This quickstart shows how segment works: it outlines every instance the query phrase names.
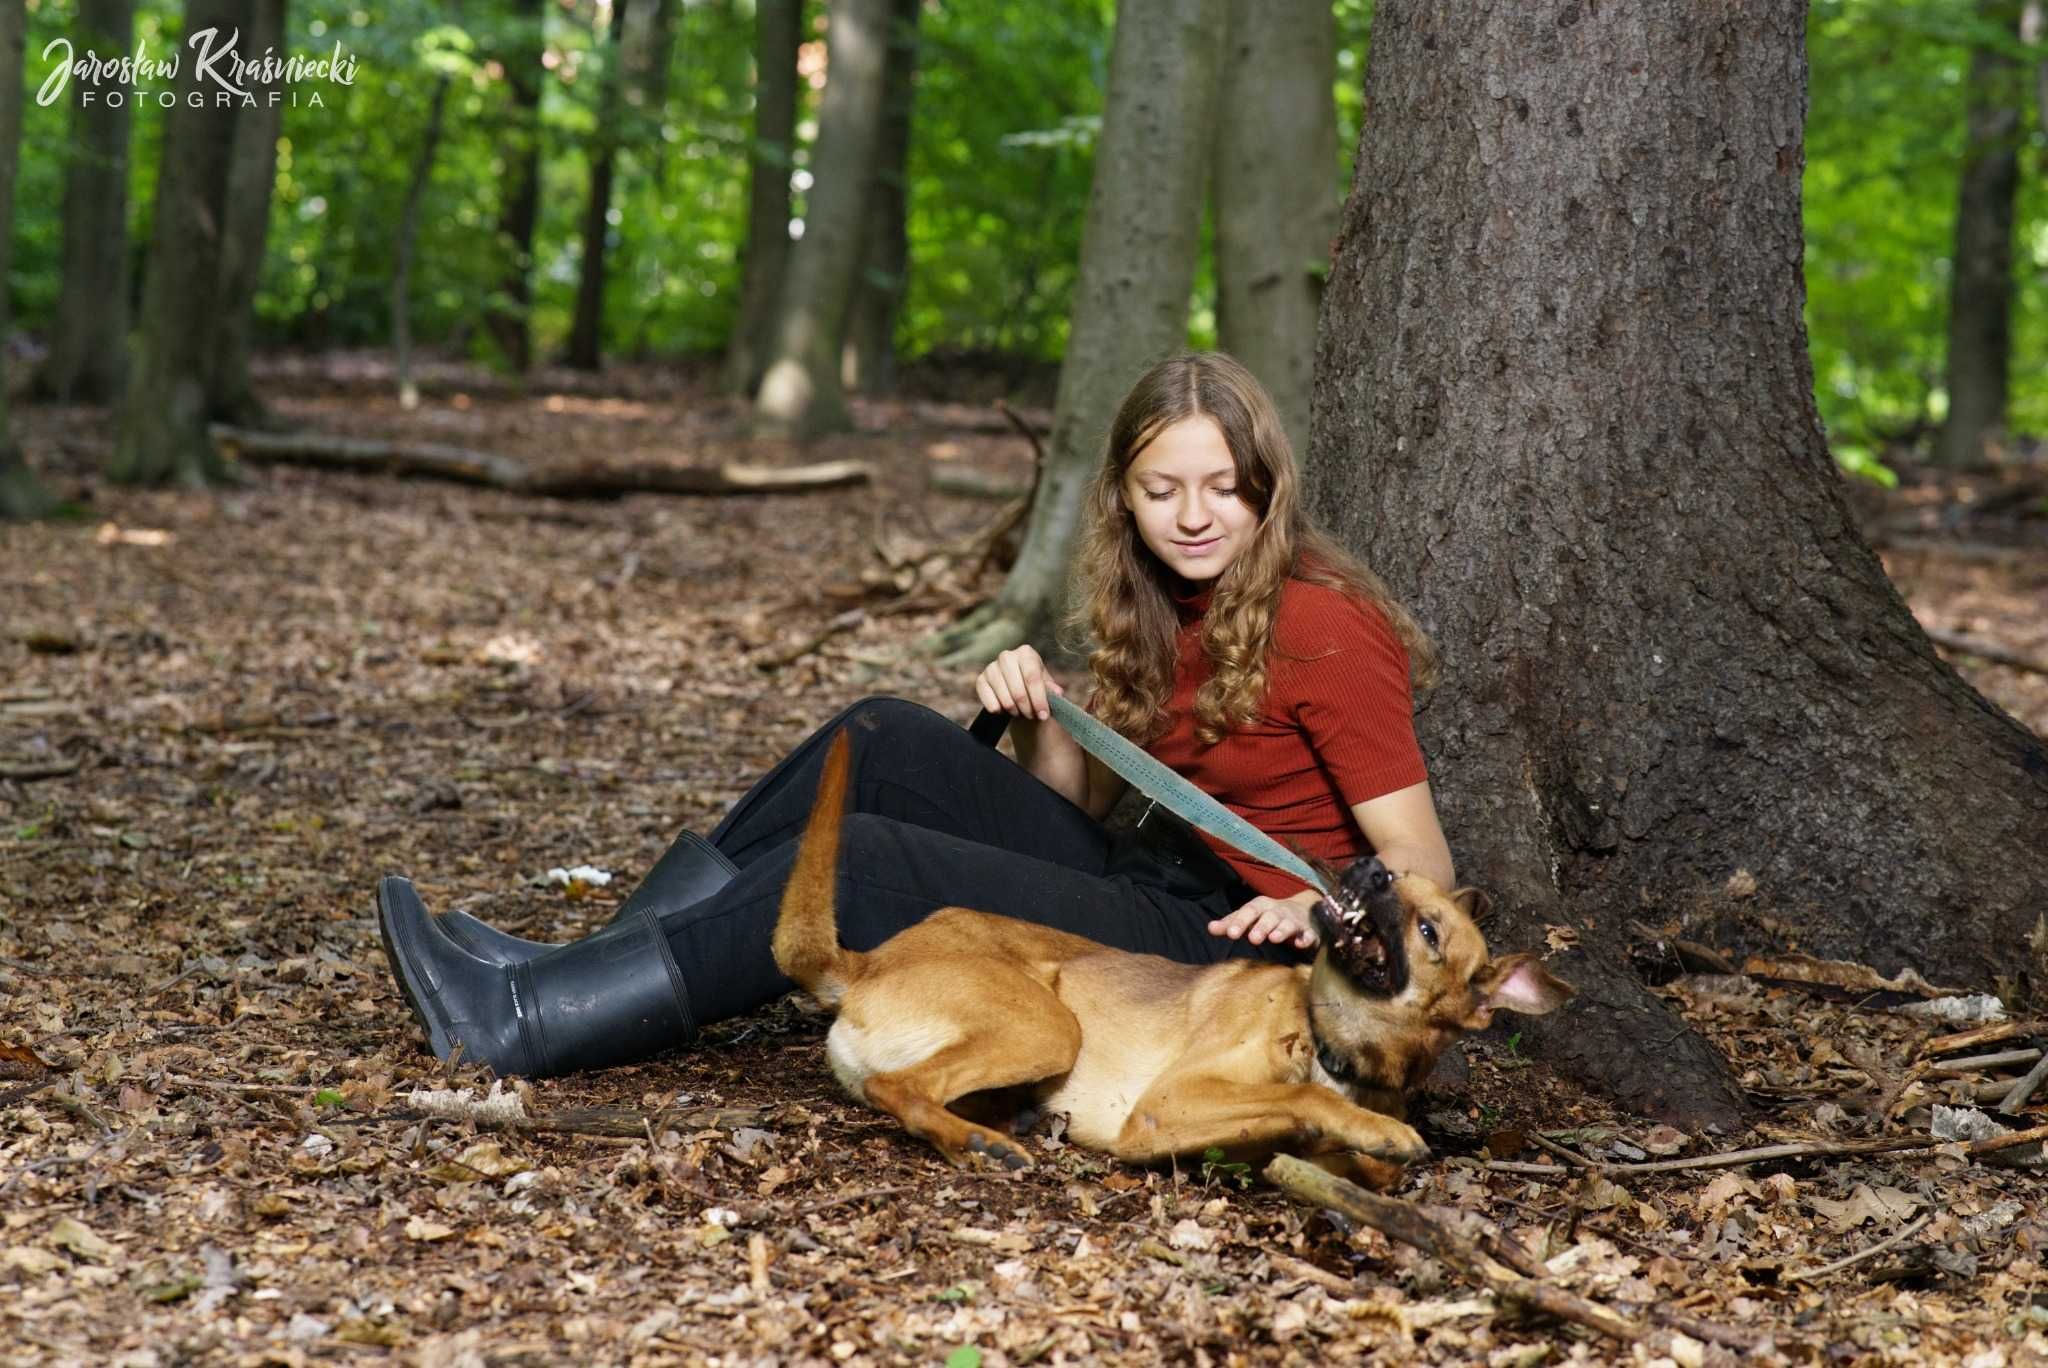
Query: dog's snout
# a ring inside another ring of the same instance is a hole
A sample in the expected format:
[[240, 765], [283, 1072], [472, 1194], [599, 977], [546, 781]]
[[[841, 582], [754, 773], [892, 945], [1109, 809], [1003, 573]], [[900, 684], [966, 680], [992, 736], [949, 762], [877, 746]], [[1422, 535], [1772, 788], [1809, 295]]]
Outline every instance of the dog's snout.
[[1368, 870], [1368, 888], [1372, 894], [1384, 893], [1393, 881], [1393, 875], [1376, 857]]

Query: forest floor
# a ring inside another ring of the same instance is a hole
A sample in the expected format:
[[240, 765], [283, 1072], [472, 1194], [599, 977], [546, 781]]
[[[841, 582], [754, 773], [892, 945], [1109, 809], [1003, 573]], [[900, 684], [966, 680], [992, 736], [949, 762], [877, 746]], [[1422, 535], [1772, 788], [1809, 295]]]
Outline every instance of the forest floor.
[[[802, 455], [873, 462], [872, 485], [801, 496], [567, 502], [370, 474], [251, 467], [245, 487], [211, 494], [113, 489], [92, 477], [111, 424], [88, 409], [15, 408], [30, 459], [82, 515], [0, 533], [0, 767], [0, 802], [0, 1363], [784, 1363], [1310, 1362], [1361, 1354], [1444, 1363], [1828, 1361], [2048, 1362], [2047, 1195], [2040, 1176], [1936, 1150], [1640, 1175], [1611, 1165], [1780, 1140], [1926, 1134], [1929, 1105], [1983, 1095], [2027, 1060], [1933, 1069], [1925, 1020], [1745, 975], [1684, 975], [1661, 990], [1727, 1052], [1764, 1118], [1753, 1135], [1688, 1139], [1612, 1111], [1521, 1056], [1509, 1030], [1475, 1039], [1466, 1077], [1415, 1107], [1437, 1156], [1413, 1169], [1403, 1196], [1489, 1221], [1572, 1291], [1630, 1314], [1682, 1311], [1726, 1343], [1659, 1328], [1633, 1346], [1526, 1314], [1410, 1249], [1216, 1165], [1140, 1171], [1035, 1134], [1036, 1167], [1017, 1175], [958, 1170], [837, 1090], [822, 1063], [823, 1019], [788, 1000], [648, 1065], [515, 1087], [533, 1126], [503, 1130], [429, 1116], [420, 1091], [488, 1088], [484, 1070], [436, 1065], [390, 979], [371, 914], [377, 876], [407, 871], [434, 909], [465, 908], [517, 933], [562, 940], [598, 925], [683, 824], [704, 831], [771, 761], [853, 698], [891, 692], [970, 718], [972, 673], [902, 654], [947, 616], [859, 596], [878, 536], [905, 556], [985, 526], [998, 504], [929, 492], [934, 468], [1026, 481], [1028, 448], [986, 407], [910, 402], [860, 405], [860, 430]], [[371, 359], [269, 368], [263, 387], [284, 418], [328, 431], [460, 443], [546, 463], [579, 454], [683, 463], [797, 458], [737, 437], [737, 410], [652, 370], [507, 384], [444, 368], [417, 413], [399, 411]], [[1993, 475], [1856, 496], [1905, 598], [1926, 625], [2032, 661], [2048, 660], [2048, 539], [2036, 469], [2031, 505]], [[1966, 677], [2037, 731], [2048, 731], [2048, 676], [1956, 653]], [[608, 889], [550, 886], [547, 869], [589, 863], [618, 874]], [[1842, 1271], [1799, 1276], [1904, 1235]]]

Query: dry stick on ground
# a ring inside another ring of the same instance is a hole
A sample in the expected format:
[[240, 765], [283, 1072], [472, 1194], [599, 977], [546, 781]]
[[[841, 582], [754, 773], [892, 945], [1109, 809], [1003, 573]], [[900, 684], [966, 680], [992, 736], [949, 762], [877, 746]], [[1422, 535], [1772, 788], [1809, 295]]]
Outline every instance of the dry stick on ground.
[[232, 457], [255, 463], [283, 463], [441, 479], [529, 495], [562, 498], [614, 498], [637, 493], [709, 496], [808, 492], [867, 482], [872, 472], [864, 461], [838, 461], [784, 468], [730, 464], [709, 468], [656, 465], [582, 465], [559, 470], [536, 470], [511, 457], [441, 444], [397, 442], [306, 433], [273, 434], [217, 425], [210, 429], [215, 441]]
[[2000, 1104], [2000, 1110], [2009, 1115], [2016, 1115], [2027, 1103], [2036, 1091], [2048, 1077], [2048, 1053], [2044, 1053], [2027, 1074], [2007, 1092]]
[[80, 759], [74, 758], [67, 761], [34, 762], [25, 764], [0, 764], [0, 780], [32, 781], [66, 776], [78, 770], [81, 764]]
[[1934, 643], [1946, 649], [1963, 653], [2009, 668], [2024, 672], [2048, 675], [2048, 660], [2038, 660], [2010, 650], [2000, 645], [1960, 633], [1939, 629], [1925, 628], [1926, 634]]
[[1516, 1273], [1500, 1261], [1428, 1217], [1410, 1203], [1374, 1194], [1293, 1156], [1279, 1155], [1263, 1171], [1267, 1180], [1310, 1203], [1336, 1211], [1426, 1253], [1510, 1302], [1593, 1330], [1628, 1344], [1642, 1341], [1649, 1331], [1644, 1325], [1548, 1283]]
[[1812, 1270], [1797, 1271], [1784, 1275], [1787, 1282], [1815, 1281], [1876, 1256], [1902, 1243], [1930, 1223], [1934, 1214], [1930, 1211], [1891, 1236], [1865, 1249]]
[[2009, 1021], [1936, 1037], [1926, 1042], [1921, 1051], [1922, 1057], [1930, 1058], [1997, 1043], [2019, 1037], [2025, 1037], [2048, 1032], [2048, 1024], [2037, 1020]]
[[[1603, 1172], [1610, 1175], [1664, 1173], [1740, 1166], [1780, 1158], [1849, 1156], [1931, 1148], [1947, 1142], [1930, 1137], [1917, 1136], [1838, 1141], [1794, 1142], [1682, 1159], [1600, 1165]], [[1508, 1161], [1485, 1161], [1482, 1166], [1489, 1171], [1540, 1177], [1562, 1177], [1571, 1171], [1560, 1166]]]
[[754, 663], [756, 669], [766, 673], [775, 672], [810, 654], [836, 635], [857, 628], [867, 620], [866, 610], [856, 608], [840, 614], [829, 621], [815, 633], [794, 646], [756, 659]]

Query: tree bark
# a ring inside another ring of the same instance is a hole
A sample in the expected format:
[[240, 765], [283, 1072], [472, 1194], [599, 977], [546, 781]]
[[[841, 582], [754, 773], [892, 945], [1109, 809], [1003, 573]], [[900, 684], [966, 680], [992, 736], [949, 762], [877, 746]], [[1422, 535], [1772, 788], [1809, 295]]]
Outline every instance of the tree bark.
[[419, 391], [411, 375], [410, 274], [417, 241], [419, 208], [430, 179], [444, 125], [446, 104], [451, 78], [444, 74], [436, 82], [425, 127], [411, 170], [393, 256], [392, 304], [394, 369], [402, 409], [410, 411], [419, 407]]
[[1332, 181], [1338, 158], [1334, 90], [1338, 42], [1334, 10], [1326, 0], [1233, 0], [1220, 99], [1229, 116], [1218, 120], [1214, 206], [1219, 344], [1247, 366], [1270, 391], [1295, 452], [1307, 450], [1318, 308], [1341, 203]]
[[856, 284], [842, 360], [842, 382], [848, 390], [872, 396], [893, 392], [896, 379], [895, 328], [907, 286], [909, 263], [907, 224], [908, 161], [912, 137], [921, 0], [894, 0], [883, 100], [882, 124], [861, 249], [863, 266]]
[[925, 649], [964, 662], [982, 661], [1028, 638], [1055, 651], [1052, 634], [1069, 596], [1068, 572], [1078, 528], [1081, 497], [1103, 458], [1102, 445], [1119, 402], [1147, 366], [1184, 345], [1213, 137], [1218, 71], [1230, 0], [1126, 0], [1118, 9], [1103, 122], [1082, 238], [1082, 257], [1045, 464], [1021, 552], [995, 601], [925, 643]]
[[[2011, 346], [2012, 246], [2018, 178], [2019, 129], [2026, 96], [2022, 66], [2010, 52], [1987, 45], [1973, 48], [1966, 94], [1966, 138], [1951, 266], [1947, 365], [1948, 412], [1934, 454], [1937, 465], [1967, 466], [1985, 460], [1986, 444], [2002, 437], [2006, 417]], [[2018, 42], [2022, 6], [2015, 0], [1977, 0], [1977, 17]]]
[[545, 15], [544, 0], [511, 0], [510, 9], [517, 33], [502, 53], [510, 100], [508, 127], [502, 147], [504, 189], [496, 235], [505, 263], [494, 298], [485, 310], [484, 325], [513, 369], [522, 373], [531, 366], [530, 305], [533, 242], [538, 219], [542, 138], [540, 114]]
[[[15, 186], [22, 122], [26, 21], [23, 0], [0, 0], [0, 282], [5, 282], [10, 264]], [[4, 354], [0, 352], [0, 521], [38, 516], [47, 510], [50, 500], [26, 464], [11, 431]], [[6, 291], [0, 287], [0, 338], [8, 334], [10, 321]]]
[[[283, 112], [284, 85], [281, 77], [267, 86], [249, 82], [256, 103], [237, 112], [225, 211], [219, 329], [209, 401], [213, 420], [252, 426], [267, 421], [267, 412], [250, 385], [249, 362], [254, 320], [254, 300], [261, 278], [276, 169], [276, 152]], [[287, 0], [253, 0], [251, 26], [244, 34], [237, 50], [254, 61], [267, 49], [286, 50]]]
[[594, 372], [601, 368], [603, 307], [606, 276], [606, 252], [614, 166], [619, 144], [626, 22], [630, 0], [613, 0], [608, 47], [596, 128], [591, 146], [591, 168], [582, 233], [583, 248], [572, 327], [565, 360], [573, 368]]
[[1324, 524], [1377, 566], [1442, 647], [1445, 672], [1417, 718], [1462, 878], [1493, 889], [1504, 911], [1488, 934], [1499, 950], [1575, 941], [1551, 962], [1581, 993], [1560, 1016], [1517, 1025], [1552, 1060], [1638, 1109], [1689, 1124], [1735, 1121], [1743, 1100], [1717, 1055], [1620, 966], [1629, 921], [1678, 925], [1683, 936], [1737, 951], [1795, 949], [2020, 994], [2039, 992], [2044, 966], [2026, 949], [2048, 882], [2048, 750], [1943, 665], [1857, 532], [1816, 414], [1802, 313], [1800, 192], [1805, 81], [1803, 5], [1730, 10], [1673, 0], [1542, 9], [1496, 3], [1451, 18], [1417, 0], [1384, 0], [1375, 11], [1364, 136], [1320, 327], [1308, 503]]
[[[64, 192], [61, 282], [49, 353], [34, 382], [36, 395], [60, 401], [110, 404], [119, 397], [125, 379], [129, 316], [128, 157], [131, 103], [81, 100], [73, 105]], [[79, 0], [72, 41], [80, 56], [89, 50], [103, 57], [131, 52], [135, 0]]]
[[[106, 473], [117, 482], [147, 484], [177, 483], [200, 488], [228, 476], [207, 433], [210, 388], [219, 333], [225, 210], [238, 114], [234, 104], [215, 101], [219, 89], [200, 75], [198, 53], [181, 42], [174, 106], [166, 112], [163, 148], [157, 181], [155, 219], [130, 379]], [[216, 46], [252, 24], [254, 0], [187, 0], [183, 39], [214, 29]]]
[[822, 101], [803, 236], [792, 249], [787, 280], [778, 300], [778, 317], [755, 409], [755, 426], [765, 433], [805, 439], [849, 425], [839, 366], [849, 309], [860, 267], [861, 238], [879, 135], [892, 0], [838, 0], [829, 8], [827, 42], [828, 74]]
[[795, 65], [801, 34], [802, 0], [757, 0], [754, 134], [750, 159], [749, 226], [743, 262], [740, 301], [725, 359], [724, 386], [735, 394], [752, 394], [760, 382], [790, 251], [791, 191], [797, 88]]

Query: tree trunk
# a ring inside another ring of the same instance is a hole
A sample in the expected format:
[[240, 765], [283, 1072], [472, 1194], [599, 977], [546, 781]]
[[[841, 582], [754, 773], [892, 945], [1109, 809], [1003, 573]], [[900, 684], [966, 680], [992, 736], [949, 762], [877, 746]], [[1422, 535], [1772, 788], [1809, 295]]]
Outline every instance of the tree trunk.
[[436, 82], [425, 129], [411, 171], [393, 255], [392, 305], [394, 365], [401, 407], [409, 411], [418, 408], [419, 394], [411, 373], [410, 274], [417, 241], [419, 208], [430, 179], [444, 125], [446, 102], [452, 78], [444, 74]]
[[[10, 264], [15, 184], [22, 122], [26, 21], [23, 0], [0, 0], [0, 282], [5, 282]], [[38, 516], [49, 508], [50, 500], [26, 464], [11, 431], [4, 349], [0, 349], [0, 521]], [[0, 288], [0, 339], [8, 334], [10, 321], [6, 291]]]
[[847, 318], [861, 264], [861, 239], [879, 136], [892, 0], [837, 0], [828, 11], [827, 70], [802, 238], [792, 248], [787, 281], [779, 297], [774, 337], [755, 407], [755, 424], [763, 433], [804, 438], [845, 428], [849, 421], [839, 371]]
[[[37, 395], [61, 401], [112, 404], [120, 395], [125, 377], [128, 342], [128, 156], [131, 101], [79, 100], [73, 105], [63, 204], [63, 242], [60, 292], [48, 356], [34, 383]], [[135, 0], [79, 0], [72, 40], [78, 53], [123, 54], [131, 51]]]
[[790, 255], [791, 179], [797, 97], [796, 57], [801, 35], [802, 0], [757, 0], [754, 134], [750, 159], [749, 225], [742, 270], [740, 301], [725, 359], [724, 386], [733, 393], [752, 394], [759, 383], [769, 347], [782, 282]]
[[1937, 656], [1855, 529], [1817, 417], [1802, 312], [1800, 191], [1805, 80], [1803, 5], [1730, 9], [1670, 0], [1541, 11], [1499, 4], [1453, 18], [1419, 0], [1384, 0], [1375, 10], [1364, 136], [1320, 329], [1308, 504], [1324, 524], [1378, 567], [1443, 648], [1444, 677], [1417, 717], [1462, 878], [1493, 889], [1505, 911], [1489, 934], [1500, 949], [1576, 941], [1551, 961], [1582, 993], [1562, 1016], [1518, 1025], [1558, 1065], [1642, 1110], [1688, 1123], [1734, 1121], [1743, 1099], [1717, 1055], [1620, 966], [1635, 921], [1739, 951], [1792, 948], [1952, 982], [2038, 993], [2043, 965], [2026, 950], [2048, 884], [2048, 753], [2037, 738], [1975, 694]]
[[[196, 487], [224, 480], [227, 473], [207, 433], [212, 368], [219, 336], [225, 210], [238, 114], [235, 106], [218, 104], [206, 95], [197, 51], [181, 44], [174, 107], [167, 111], [156, 193], [155, 223], [146, 271], [134, 362], [107, 471], [116, 482], [151, 484], [175, 482]], [[213, 28], [217, 46], [251, 25], [255, 0], [187, 0], [183, 35], [187, 38]]]
[[591, 169], [582, 234], [583, 248], [572, 328], [565, 359], [568, 366], [592, 372], [601, 368], [603, 307], [606, 276], [606, 251], [614, 165], [619, 143], [624, 57], [624, 38], [629, 0], [613, 0], [608, 48], [596, 128], [591, 149]]
[[[249, 377], [250, 346], [254, 325], [254, 300], [263, 269], [285, 88], [281, 77], [265, 87], [252, 79], [248, 84], [256, 103], [238, 111], [227, 195], [219, 323], [210, 405], [214, 420], [253, 427], [267, 421], [266, 410], [251, 388]], [[253, 59], [272, 48], [285, 51], [287, 0], [252, 0], [252, 27], [245, 33], [237, 50]]]
[[[2048, 9], [2041, 0], [2028, 0], [2022, 11], [2021, 24], [2021, 41], [2030, 49], [2037, 50], [2048, 33]], [[2034, 89], [2037, 120], [2044, 133], [2048, 133], [2048, 56], [2036, 63], [2034, 70]]]
[[861, 250], [863, 265], [855, 290], [842, 361], [842, 381], [848, 390], [872, 396], [893, 392], [896, 378], [895, 328], [906, 289], [909, 264], [907, 226], [908, 161], [912, 135], [921, 0], [894, 0], [883, 102], [883, 119]]
[[1329, 0], [1234, 0], [1219, 100], [1230, 117], [1219, 118], [1213, 202], [1220, 346], [1243, 362], [1271, 392], [1295, 452], [1306, 451], [1319, 302], [1340, 206], [1332, 175], [1338, 163], [1335, 86], [1337, 29]]
[[925, 643], [925, 649], [964, 662], [984, 662], [998, 651], [1030, 638], [1053, 650], [1052, 633], [1069, 593], [1068, 577], [1083, 494], [1103, 458], [1102, 445], [1118, 404], [1146, 367], [1184, 345], [1213, 136], [1218, 72], [1230, 0], [1126, 0], [1118, 9], [1102, 129], [1096, 153], [1068, 341], [1059, 378], [1052, 431], [1020, 556], [995, 601]]
[[[2006, 418], [2011, 343], [2012, 245], [2018, 177], [2019, 129], [2026, 95], [2021, 63], [2008, 51], [1986, 45], [1973, 49], [1966, 95], [1966, 138], [1952, 258], [1947, 361], [1948, 412], [1936, 447], [1935, 462], [1947, 466], [1971, 465], [1985, 460], [1987, 442], [2001, 438]], [[2015, 0], [1977, 0], [1977, 17], [2018, 41], [2021, 5]]]
[[510, 97], [508, 128], [502, 147], [504, 189], [496, 235], [505, 263], [497, 290], [485, 311], [484, 325], [513, 369], [522, 373], [531, 365], [530, 313], [532, 253], [539, 208], [541, 145], [540, 108], [545, 15], [544, 0], [511, 0], [510, 8], [518, 33], [502, 54]]

